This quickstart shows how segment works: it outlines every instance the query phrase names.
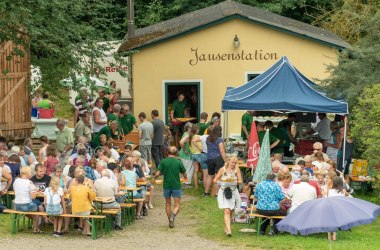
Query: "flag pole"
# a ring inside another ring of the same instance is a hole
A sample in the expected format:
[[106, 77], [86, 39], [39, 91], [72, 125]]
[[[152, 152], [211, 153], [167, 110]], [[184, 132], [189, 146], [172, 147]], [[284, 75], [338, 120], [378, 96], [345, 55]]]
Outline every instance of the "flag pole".
[[344, 130], [343, 145], [342, 164], [343, 164], [342, 168], [343, 179], [345, 178], [344, 175], [346, 167], [346, 162], [345, 155], [346, 157], [345, 153], [346, 147], [347, 126], [348, 120], [347, 116], [345, 116], [344, 121]]

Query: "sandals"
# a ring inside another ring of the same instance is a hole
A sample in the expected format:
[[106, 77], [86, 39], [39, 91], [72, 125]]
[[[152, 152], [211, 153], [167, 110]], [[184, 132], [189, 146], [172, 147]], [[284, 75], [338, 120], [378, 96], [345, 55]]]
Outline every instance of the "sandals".
[[144, 218], [140, 215], [137, 215], [135, 219], [138, 220], [140, 220]]
[[33, 234], [41, 234], [44, 232], [42, 231], [37, 228], [35, 229], [33, 229]]

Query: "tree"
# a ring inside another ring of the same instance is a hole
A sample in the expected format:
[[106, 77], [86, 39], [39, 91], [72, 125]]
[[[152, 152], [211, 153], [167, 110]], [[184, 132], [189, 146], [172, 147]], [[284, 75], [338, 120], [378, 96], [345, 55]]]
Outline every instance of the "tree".
[[[110, 53], [113, 49], [112, 44], [98, 42], [116, 40], [125, 24], [122, 14], [126, 7], [119, 9], [113, 14], [117, 6], [121, 4], [123, 0], [79, 0], [73, 1], [51, 0], [3, 0], [0, 4], [0, 43], [7, 41], [12, 41], [18, 46], [9, 57], [9, 59], [16, 55], [23, 55], [25, 50], [31, 54], [31, 65], [40, 66], [44, 88], [53, 90], [60, 79], [70, 76], [75, 80], [75, 74], [82, 74], [86, 76], [94, 75], [98, 76], [105, 73], [101, 70], [96, 70], [100, 67], [98, 59], [102, 58], [105, 53]], [[125, 55], [116, 54], [116, 66], [126, 65]], [[2, 69], [3, 73], [7, 74], [7, 69]], [[127, 72], [120, 71], [123, 75]]]
[[364, 1], [360, 0], [343, 0], [341, 1], [334, 2], [332, 9], [324, 9], [321, 14], [313, 20], [313, 24], [332, 31], [337, 34], [345, 40], [351, 44], [356, 44], [362, 37], [366, 35], [366, 32], [363, 32], [363, 27], [379, 10], [380, 0], [368, 0]]
[[342, 99], [343, 98], [347, 99], [350, 107], [354, 107], [357, 101], [356, 97], [362, 92], [364, 87], [368, 85], [378, 83], [380, 76], [380, 12], [377, 12], [368, 22], [362, 25], [360, 29], [362, 36], [358, 43], [351, 48], [349, 48], [340, 53], [338, 59], [338, 64], [335, 66], [329, 66], [328, 68], [331, 72], [331, 76], [327, 79], [321, 82], [325, 88], [327, 93], [333, 97]]
[[352, 128], [352, 133], [355, 139], [355, 146], [360, 153], [361, 151], [363, 159], [368, 159], [371, 165], [376, 163], [380, 163], [379, 145], [380, 137], [380, 119], [379, 121], [380, 113], [380, 84], [372, 84], [374, 85], [369, 85], [363, 88], [363, 90], [359, 96], [357, 103], [353, 109]]

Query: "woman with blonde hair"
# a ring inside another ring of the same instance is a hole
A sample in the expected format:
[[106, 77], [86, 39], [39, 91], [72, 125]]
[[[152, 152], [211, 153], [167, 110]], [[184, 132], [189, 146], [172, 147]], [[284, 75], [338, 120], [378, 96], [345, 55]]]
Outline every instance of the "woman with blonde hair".
[[[90, 215], [91, 210], [92, 206], [92, 203], [96, 196], [96, 193], [90, 188], [84, 184], [85, 178], [83, 172], [79, 171], [75, 178], [76, 185], [71, 185], [70, 190], [70, 195], [72, 203], [72, 214], [82, 216], [86, 216]], [[82, 233], [88, 236], [91, 236], [90, 225], [86, 220], [80, 218], [80, 223], [79, 230], [83, 230]]]
[[227, 162], [224, 165], [218, 172], [213, 180], [214, 184], [220, 183], [220, 186], [217, 199], [219, 208], [224, 210], [224, 218], [225, 226], [224, 230], [226, 235], [231, 238], [231, 228], [232, 214], [234, 209], [236, 205], [241, 203], [239, 191], [237, 185], [242, 184], [242, 179], [240, 170], [237, 164], [238, 158], [235, 156], [231, 156]]
[[66, 209], [64, 197], [64, 193], [62, 187], [60, 187], [60, 178], [54, 175], [51, 179], [50, 183], [50, 187], [46, 188], [44, 192], [44, 203], [46, 207], [46, 212], [49, 216], [53, 216], [53, 220], [54, 228], [53, 236], [61, 237], [63, 234], [61, 231], [63, 220], [63, 218], [59, 217], [58, 216], [64, 213], [66, 213]]
[[[26, 166], [27, 167], [22, 167], [20, 172], [22, 177], [15, 179], [13, 186], [15, 193], [15, 207], [17, 211], [28, 212], [36, 212], [43, 207], [38, 203], [36, 201], [36, 188], [33, 183], [30, 179], [32, 176], [32, 172], [30, 167]], [[39, 215], [27, 216], [33, 219], [33, 233], [37, 234], [41, 232], [38, 227]]]

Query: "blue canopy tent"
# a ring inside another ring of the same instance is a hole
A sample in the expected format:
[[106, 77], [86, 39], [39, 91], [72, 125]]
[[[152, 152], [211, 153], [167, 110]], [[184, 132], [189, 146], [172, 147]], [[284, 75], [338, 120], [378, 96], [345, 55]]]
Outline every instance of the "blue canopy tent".
[[317, 85], [304, 76], [290, 63], [288, 59], [284, 56], [279, 61], [266, 71], [254, 79], [243, 85], [235, 88], [228, 88], [222, 102], [222, 111], [235, 110], [279, 111], [288, 112], [317, 112], [341, 114], [348, 114], [348, 106], [346, 102], [334, 100], [317, 91]]
[[[318, 112], [325, 113], [332, 113], [344, 115], [348, 114], [348, 104], [342, 101], [334, 100], [326, 96], [322, 93], [316, 90], [318, 86], [299, 72], [289, 61], [284, 55], [281, 59], [266, 71], [254, 79], [243, 85], [235, 88], [228, 88], [222, 102], [222, 111], [237, 110], [271, 111], [282, 112], [305, 112], [314, 113]], [[228, 113], [226, 111], [225, 127], [227, 127]], [[345, 127], [344, 141], [346, 136], [346, 125]]]

